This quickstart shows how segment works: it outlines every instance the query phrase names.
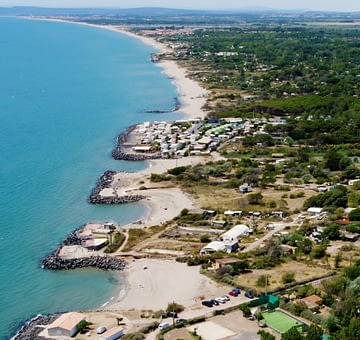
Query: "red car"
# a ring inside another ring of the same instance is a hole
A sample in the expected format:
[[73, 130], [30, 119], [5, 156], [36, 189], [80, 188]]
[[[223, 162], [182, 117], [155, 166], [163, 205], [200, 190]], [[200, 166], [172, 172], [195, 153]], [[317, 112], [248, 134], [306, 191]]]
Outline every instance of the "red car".
[[236, 297], [239, 295], [236, 291], [230, 291], [228, 294], [231, 296]]

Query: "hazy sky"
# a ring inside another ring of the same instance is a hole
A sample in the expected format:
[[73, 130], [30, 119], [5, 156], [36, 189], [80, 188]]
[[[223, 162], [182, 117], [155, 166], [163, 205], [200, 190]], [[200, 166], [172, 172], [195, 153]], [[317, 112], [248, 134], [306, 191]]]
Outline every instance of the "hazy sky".
[[116, 7], [123, 8], [146, 7], [188, 8], [205, 9], [237, 9], [247, 7], [263, 7], [283, 9], [308, 9], [317, 10], [340, 11], [360, 11], [360, 0], [304, 0], [300, 1], [286, 0], [0, 0], [0, 7], [5, 6], [31, 6], [54, 7]]

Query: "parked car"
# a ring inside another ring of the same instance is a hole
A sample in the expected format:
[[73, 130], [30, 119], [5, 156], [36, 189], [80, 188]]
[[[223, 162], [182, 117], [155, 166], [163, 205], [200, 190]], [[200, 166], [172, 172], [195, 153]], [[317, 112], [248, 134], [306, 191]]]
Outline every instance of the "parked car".
[[230, 291], [228, 294], [231, 296], [237, 297], [239, 294], [238, 293], [234, 291]]
[[182, 318], [178, 318], [177, 320], [176, 318], [175, 324], [184, 324], [187, 320]]
[[224, 303], [228, 300], [226, 300], [222, 297], [218, 297], [214, 299], [216, 300], [214, 301], [217, 301], [219, 303]]
[[178, 317], [176, 316], [178, 316], [176, 312], [168, 312], [167, 315], [167, 317], [176, 318]]
[[242, 291], [238, 288], [234, 288], [233, 287], [232, 292], [234, 292], [238, 294], [242, 293], [240, 292]]
[[213, 305], [212, 301], [204, 300], [203, 302], [202, 300], [202, 305], [209, 307], [213, 307]]
[[170, 327], [170, 324], [167, 322], [162, 322], [164, 323], [160, 323], [158, 327], [160, 330], [161, 331], [162, 331]]
[[227, 295], [223, 295], [220, 297], [226, 301], [230, 301], [230, 299]]
[[213, 299], [209, 301], [213, 303], [212, 304], [217, 306], [218, 304], [219, 306], [219, 302], [214, 299]]
[[107, 330], [105, 326], [100, 326], [96, 329], [96, 333], [98, 334], [102, 334]]
[[245, 297], [250, 298], [250, 299], [254, 298], [254, 293], [251, 291], [246, 291], [245, 293]]

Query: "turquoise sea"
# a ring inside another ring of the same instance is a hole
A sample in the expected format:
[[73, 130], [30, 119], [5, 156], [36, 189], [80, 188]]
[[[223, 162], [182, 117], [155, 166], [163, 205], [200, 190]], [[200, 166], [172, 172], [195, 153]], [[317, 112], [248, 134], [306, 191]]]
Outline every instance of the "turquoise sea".
[[143, 216], [145, 207], [140, 204], [132, 204], [119, 206], [95, 206], [87, 204], [87, 197], [99, 176], [107, 169], [130, 171], [140, 170], [146, 166], [144, 162], [131, 163], [112, 160], [110, 155], [116, 135], [133, 123], [151, 120], [179, 119], [179, 114], [149, 114], [146, 110], [165, 110], [173, 107], [176, 89], [160, 68], [150, 62], [149, 55], [154, 50], [136, 39], [111, 31], [73, 24], [10, 18], [0, 18], [0, 240], [0, 339], [8, 339], [21, 323], [39, 313], [48, 313], [73, 309], [78, 310], [99, 307], [113, 296], [116, 285], [121, 284], [119, 276], [112, 273], [95, 270], [80, 270], [65, 272], [54, 272], [41, 269], [40, 262], [70, 231], [90, 220], [113, 220], [124, 224]]

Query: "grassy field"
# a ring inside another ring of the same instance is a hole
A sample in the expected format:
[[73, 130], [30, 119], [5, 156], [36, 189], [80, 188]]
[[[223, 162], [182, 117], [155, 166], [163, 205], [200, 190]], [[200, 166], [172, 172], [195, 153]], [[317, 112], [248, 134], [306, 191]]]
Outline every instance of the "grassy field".
[[302, 323], [284, 313], [280, 311], [274, 311], [270, 312], [263, 312], [262, 314], [266, 324], [268, 326], [275, 330], [281, 334], [285, 333], [287, 331], [291, 328], [295, 326], [297, 326], [301, 327]]

